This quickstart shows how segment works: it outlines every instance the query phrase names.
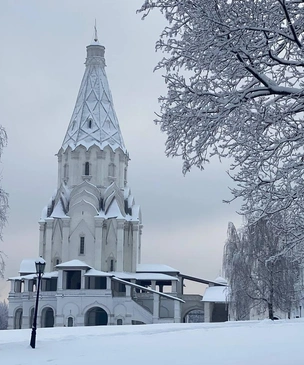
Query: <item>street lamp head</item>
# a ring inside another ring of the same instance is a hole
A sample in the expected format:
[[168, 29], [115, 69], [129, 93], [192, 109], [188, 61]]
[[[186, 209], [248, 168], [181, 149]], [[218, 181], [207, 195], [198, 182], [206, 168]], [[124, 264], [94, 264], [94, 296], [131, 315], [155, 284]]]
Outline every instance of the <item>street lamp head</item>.
[[41, 257], [35, 261], [36, 271], [36, 273], [42, 275], [44, 272], [46, 263], [44, 259]]

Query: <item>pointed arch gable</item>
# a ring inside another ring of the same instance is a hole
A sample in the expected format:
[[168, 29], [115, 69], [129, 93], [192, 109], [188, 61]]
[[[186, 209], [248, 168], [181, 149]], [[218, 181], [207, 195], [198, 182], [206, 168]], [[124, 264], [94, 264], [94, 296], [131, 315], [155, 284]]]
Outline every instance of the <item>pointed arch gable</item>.
[[121, 196], [122, 201], [123, 199], [123, 195], [121, 191], [115, 182], [113, 182], [105, 189], [103, 197], [105, 201], [113, 192], [118, 196]]
[[101, 195], [99, 189], [94, 185], [88, 181], [86, 180], [84, 180], [78, 185], [74, 187], [70, 195], [70, 200], [77, 194], [82, 192], [83, 191], [87, 191], [94, 195], [99, 201]]
[[61, 219], [56, 219], [55, 217], [54, 221], [52, 233], [52, 240], [56, 239], [56, 236], [61, 242], [62, 238], [62, 223]]
[[111, 312], [109, 308], [103, 303], [100, 303], [96, 301], [95, 302], [90, 304], [83, 308], [82, 312], [80, 313], [84, 315], [86, 312], [95, 307], [99, 307], [105, 311], [108, 315], [109, 317], [111, 313]]
[[124, 219], [125, 215], [125, 213], [123, 209], [122, 211], [122, 207], [119, 206], [118, 202], [114, 196], [113, 198], [105, 211], [106, 217], [109, 219], [113, 218], [117, 218]]
[[76, 212], [85, 210], [86, 211], [93, 216], [94, 216], [98, 215], [98, 211], [95, 206], [91, 203], [86, 201], [87, 200], [81, 200], [70, 207], [69, 214], [69, 216], [72, 216]]
[[69, 238], [71, 239], [71, 238], [75, 233], [76, 232], [81, 232], [81, 233], [86, 235], [88, 233], [94, 240], [94, 237], [95, 239], [94, 232], [92, 232], [88, 224], [82, 219], [76, 226], [70, 234]]
[[96, 198], [96, 195], [85, 189], [81, 191], [80, 191], [73, 195], [73, 196], [70, 201], [70, 204], [71, 206], [82, 200], [89, 202], [94, 205], [97, 210], [99, 209], [99, 200], [97, 196]]
[[124, 202], [123, 195], [115, 183], [112, 183], [106, 190], [104, 196], [103, 208], [105, 213], [107, 213], [114, 199], [115, 199], [117, 203], [122, 216], [126, 215], [124, 207]]
[[[106, 236], [106, 245], [116, 245], [117, 241], [117, 223], [115, 219], [110, 219], [107, 221]], [[112, 252], [111, 254], [113, 254]]]

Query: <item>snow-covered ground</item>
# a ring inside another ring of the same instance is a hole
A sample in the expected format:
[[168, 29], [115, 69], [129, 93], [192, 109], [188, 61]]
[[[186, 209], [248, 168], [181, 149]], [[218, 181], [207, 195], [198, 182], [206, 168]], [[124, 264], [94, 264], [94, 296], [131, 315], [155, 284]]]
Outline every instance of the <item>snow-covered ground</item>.
[[171, 324], [132, 326], [91, 327], [38, 329], [36, 349], [29, 347], [30, 330], [0, 331], [0, 363], [8, 365], [60, 365], [107, 364], [116, 365], [126, 364], [161, 365], [165, 364], [184, 365], [299, 365], [304, 363], [304, 321], [300, 319], [286, 321], [274, 321], [236, 322], [212, 324]]

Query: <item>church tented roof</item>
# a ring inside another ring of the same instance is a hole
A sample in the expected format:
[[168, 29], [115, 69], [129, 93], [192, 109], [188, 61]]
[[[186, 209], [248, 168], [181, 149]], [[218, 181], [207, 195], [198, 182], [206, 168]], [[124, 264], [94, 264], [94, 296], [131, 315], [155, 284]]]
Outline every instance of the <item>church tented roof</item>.
[[95, 144], [102, 149], [106, 146], [111, 147], [113, 151], [120, 147], [125, 153], [126, 151], [124, 143], [115, 111], [112, 97], [105, 70], [105, 62], [104, 55], [105, 49], [97, 40], [87, 47], [87, 51], [86, 68], [77, 98], [76, 103], [62, 146], [63, 151], [69, 146], [73, 151], [77, 146], [82, 145], [88, 149]]

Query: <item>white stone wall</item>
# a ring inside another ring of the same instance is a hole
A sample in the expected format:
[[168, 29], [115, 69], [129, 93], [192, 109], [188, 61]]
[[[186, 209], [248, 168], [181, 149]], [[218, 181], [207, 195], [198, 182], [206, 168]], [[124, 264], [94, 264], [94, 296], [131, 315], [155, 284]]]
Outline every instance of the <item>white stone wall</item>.
[[[99, 188], [103, 189], [108, 186], [114, 181], [120, 189], [124, 188], [126, 181], [126, 173], [128, 165], [128, 157], [119, 147], [114, 153], [108, 145], [102, 150], [98, 147], [94, 145], [87, 150], [84, 146], [78, 146], [73, 152], [69, 146], [65, 151], [60, 150], [58, 153], [58, 190], [64, 180], [69, 188], [79, 185], [83, 180], [87, 180], [91, 183]], [[90, 172], [88, 176], [85, 175], [85, 166], [86, 162], [89, 162]]]

